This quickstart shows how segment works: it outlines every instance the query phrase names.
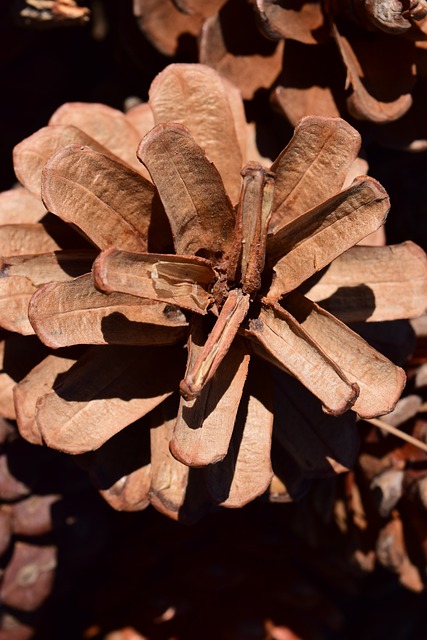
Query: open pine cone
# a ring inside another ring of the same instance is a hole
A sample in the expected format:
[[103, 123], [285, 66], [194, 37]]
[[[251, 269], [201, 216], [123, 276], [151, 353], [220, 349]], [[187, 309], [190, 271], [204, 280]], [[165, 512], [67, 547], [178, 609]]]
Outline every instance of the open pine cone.
[[274, 102], [294, 125], [306, 113], [325, 115], [349, 114], [358, 120], [382, 125], [378, 127], [370, 125], [369, 130], [383, 145], [411, 150], [426, 149], [427, 135], [424, 122], [426, 70], [427, 2], [396, 2], [388, 0], [365, 2], [358, 0], [347, 0], [343, 2], [317, 3], [301, 2], [301, 11], [290, 9], [279, 9], [275, 3], [260, 0], [256, 5], [263, 8], [262, 16], [267, 35], [286, 38], [286, 48], [282, 73], [274, 90]]
[[154, 46], [167, 55], [180, 55], [180, 42], [198, 34], [199, 61], [213, 67], [239, 87], [245, 99], [252, 99], [260, 90], [273, 89], [273, 101], [294, 127], [305, 115], [344, 116], [383, 125], [373, 131], [384, 144], [418, 150], [426, 147], [427, 134], [424, 123], [426, 68], [427, 6], [426, 1], [360, 0], [278, 2], [274, 0], [214, 0], [208, 3], [201, 0], [164, 0], [157, 2], [138, 0], [134, 6], [140, 27]]
[[[239, 92], [214, 71], [201, 65], [171, 65], [152, 82], [149, 103], [134, 108], [126, 116], [101, 105], [64, 104], [54, 115], [50, 124], [15, 148], [16, 173], [24, 187], [16, 192], [23, 199], [40, 190], [47, 209], [59, 219], [57, 225], [72, 242], [77, 228], [92, 244], [92, 249], [51, 247], [36, 239], [34, 249], [18, 249], [3, 258], [4, 299], [1, 320], [7, 328], [35, 334], [51, 349], [62, 349], [41, 361], [15, 388], [16, 415], [21, 434], [28, 439], [81, 457], [104, 495], [115, 508], [136, 510], [151, 503], [170, 516], [189, 520], [205, 512], [211, 504], [239, 507], [265, 492], [272, 478], [270, 454], [274, 412], [269, 363], [300, 380], [320, 401], [326, 413], [336, 417], [351, 409], [364, 418], [391, 412], [405, 382], [404, 373], [323, 307], [335, 308], [345, 320], [386, 320], [419, 316], [426, 307], [426, 256], [413, 242], [389, 247], [353, 247], [383, 224], [389, 207], [387, 194], [376, 181], [364, 175], [342, 188], [356, 161], [360, 140], [356, 131], [341, 119], [310, 117], [300, 122], [290, 143], [268, 169], [253, 161], [246, 164], [247, 128]], [[310, 439], [304, 444], [287, 437], [286, 415], [276, 418], [276, 438], [305, 460], [307, 474], [339, 472], [349, 466], [336, 434], [324, 439], [320, 423], [310, 426]], [[46, 235], [47, 224], [14, 225], [13, 232]], [[91, 345], [75, 362], [67, 356], [70, 346]], [[22, 295], [8, 294], [22, 284]], [[132, 155], [135, 149], [146, 170]]]

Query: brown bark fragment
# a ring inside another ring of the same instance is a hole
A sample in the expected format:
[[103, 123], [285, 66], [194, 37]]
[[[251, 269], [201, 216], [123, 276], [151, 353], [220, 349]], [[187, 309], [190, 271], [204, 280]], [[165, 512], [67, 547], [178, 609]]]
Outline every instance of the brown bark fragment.
[[49, 355], [26, 375], [21, 381], [15, 385], [13, 392], [16, 411], [16, 418], [19, 431], [22, 437], [33, 444], [42, 445], [43, 441], [36, 420], [36, 406], [38, 398], [52, 391], [54, 385], [61, 374], [69, 370], [76, 361], [72, 359]]
[[122, 252], [114, 249], [110, 249], [100, 254], [94, 265], [93, 272], [96, 287], [107, 293], [117, 292], [173, 304], [200, 314], [205, 314], [208, 308], [213, 302], [213, 298], [209, 291], [210, 286], [215, 280], [215, 274], [209, 262], [201, 258], [160, 254], [149, 254]]
[[228, 254], [232, 246], [234, 229], [234, 211], [224, 189], [221, 177], [216, 169], [207, 158], [202, 148], [198, 146], [187, 129], [179, 124], [165, 124], [156, 126], [142, 141], [137, 152], [139, 158], [147, 167], [157, 187], [172, 229], [176, 253], [186, 255], [201, 255], [212, 258]]
[[[173, 437], [170, 444], [171, 451], [175, 458], [189, 466], [199, 467], [214, 463], [224, 458], [227, 453], [247, 373], [249, 362], [249, 354], [243, 341], [235, 339], [219, 367], [215, 376], [204, 388], [196, 399], [190, 400], [181, 399]], [[200, 332], [199, 328], [194, 326], [190, 338], [188, 369], [192, 367], [202, 349], [204, 337]]]
[[48, 209], [67, 222], [73, 223], [85, 233], [97, 247], [104, 249], [112, 245], [122, 249], [145, 251], [151, 217], [157, 205], [154, 186], [140, 175], [125, 166], [86, 146], [70, 145], [61, 149], [51, 157], [43, 169], [42, 190], [42, 198]]
[[305, 213], [289, 223], [272, 237], [268, 243], [268, 256], [272, 263], [277, 261], [274, 267], [275, 274], [269, 296], [274, 298], [293, 290], [312, 275], [320, 270], [364, 237], [378, 228], [384, 223], [389, 209], [389, 199], [384, 189], [374, 179], [367, 177], [360, 177], [349, 187], [315, 208]]
[[56, 348], [78, 344], [166, 345], [175, 343], [185, 336], [187, 322], [182, 313], [165, 304], [146, 300], [120, 293], [104, 294], [95, 289], [91, 274], [87, 274], [69, 282], [47, 284], [39, 288], [31, 299], [28, 309], [28, 316], [35, 331], [43, 343], [52, 348]]
[[339, 415], [352, 407], [358, 395], [358, 385], [351, 383], [339, 367], [312, 339], [290, 313], [276, 305], [262, 308], [258, 318], [249, 322], [249, 328], [246, 332], [249, 337], [255, 339], [254, 348], [256, 353], [297, 378], [315, 395], [320, 399], [326, 412], [335, 415]]
[[275, 194], [269, 232], [273, 233], [288, 222], [336, 194], [341, 188], [351, 165], [357, 156], [360, 146], [360, 136], [355, 129], [341, 119], [315, 116], [308, 116], [302, 120], [295, 130], [293, 138], [270, 167], [275, 176]]
[[[233, 204], [237, 203], [241, 184], [240, 173], [243, 163], [236, 126], [233, 116], [234, 107], [230, 106], [227, 89], [218, 73], [209, 67], [201, 64], [172, 64], [155, 77], [149, 92], [150, 101], [156, 124], [171, 122], [182, 124], [188, 128], [195, 141], [206, 153], [208, 160], [214, 164], [220, 174], [226, 190]], [[209, 100], [206, 100], [206, 89], [209, 85]]]
[[110, 346], [108, 347], [92, 347], [67, 373], [53, 392], [41, 398], [38, 403], [37, 420], [44, 441], [50, 447], [75, 454], [97, 449], [114, 435], [133, 422], [146, 414], [159, 404], [176, 389], [182, 373], [184, 355], [180, 347], [151, 347], [131, 348]]
[[406, 381], [406, 377], [404, 371], [374, 349], [359, 336], [345, 325], [322, 309], [299, 294], [294, 293], [287, 296], [285, 303], [286, 307], [299, 322], [303, 328], [319, 346], [340, 368], [348, 379], [357, 383], [360, 393], [353, 405], [352, 409], [362, 417], [370, 418], [390, 412], [393, 408], [400, 396]]
[[306, 293], [307, 297], [316, 302], [344, 322], [368, 321], [373, 322], [418, 317], [427, 309], [427, 259], [423, 250], [410, 241], [399, 244], [380, 247], [354, 247], [347, 251], [332, 262], [319, 279]]

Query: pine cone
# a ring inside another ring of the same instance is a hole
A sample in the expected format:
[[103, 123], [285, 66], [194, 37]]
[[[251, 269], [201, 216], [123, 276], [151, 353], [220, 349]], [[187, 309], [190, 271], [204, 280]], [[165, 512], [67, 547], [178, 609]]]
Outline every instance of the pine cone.
[[15, 0], [14, 12], [16, 12], [16, 20], [20, 23], [35, 28], [49, 28], [61, 26], [81, 26], [89, 21], [90, 11], [88, 7], [84, 6], [80, 6], [73, 0]]
[[166, 55], [182, 56], [179, 46], [180, 41], [199, 35], [199, 61], [214, 68], [238, 86], [245, 99], [252, 99], [262, 89], [273, 89], [273, 101], [294, 127], [305, 115], [341, 116], [383, 125], [372, 130], [383, 144], [417, 150], [426, 147], [427, 134], [424, 125], [426, 60], [424, 43], [427, 31], [427, 5], [426, 1], [401, 3], [390, 0], [377, 0], [370, 2], [351, 0], [324, 3], [301, 0], [293, 3], [280, 3], [270, 0], [243, 0], [203, 2], [192, 0], [154, 2], [141, 0], [136, 5], [135, 12], [140, 26], [150, 42]]
[[[244, 166], [247, 131], [240, 95], [211, 69], [198, 65], [172, 65], [153, 81], [149, 103], [122, 115], [101, 105], [65, 105], [53, 117], [50, 125], [20, 144], [14, 152], [17, 175], [26, 188], [38, 192], [41, 178], [43, 200], [48, 210], [85, 235], [100, 252], [92, 272], [71, 280], [70, 255], [82, 270], [95, 252], [46, 253], [40, 244], [36, 255], [4, 258], [5, 283], [22, 280], [32, 288], [21, 301], [24, 321], [50, 349], [67, 349], [77, 344], [94, 344], [76, 361], [50, 354], [17, 385], [15, 393], [19, 429], [25, 437], [72, 454], [85, 454], [84, 460], [105, 497], [117, 508], [135, 510], [152, 503], [171, 516], [189, 520], [205, 512], [211, 503], [237, 508], [266, 491], [272, 478], [270, 451], [274, 414], [267, 362], [293, 375], [320, 399], [325, 412], [336, 417], [351, 408], [365, 418], [389, 412], [400, 396], [405, 374], [314, 301], [319, 300], [345, 320], [381, 320], [418, 315], [425, 309], [425, 253], [411, 243], [389, 247], [352, 247], [383, 224], [388, 208], [387, 194], [375, 180], [362, 175], [340, 192], [357, 156], [360, 142], [357, 132], [341, 119], [307, 118], [297, 127], [293, 139], [268, 170], [255, 161]], [[283, 417], [276, 420], [275, 435], [299, 476], [315, 477], [348, 469], [355, 457], [354, 424], [338, 436], [339, 422], [331, 420], [328, 438], [321, 423], [310, 424], [310, 446], [296, 432], [291, 436]], [[148, 130], [137, 150], [155, 185], [142, 175], [145, 170], [133, 159], [130, 143]], [[17, 312], [6, 303], [4, 313], [13, 323]], [[184, 371], [186, 329], [190, 359]], [[148, 427], [150, 431], [151, 460], [148, 454]], [[178, 385], [182, 396], [177, 408]]]

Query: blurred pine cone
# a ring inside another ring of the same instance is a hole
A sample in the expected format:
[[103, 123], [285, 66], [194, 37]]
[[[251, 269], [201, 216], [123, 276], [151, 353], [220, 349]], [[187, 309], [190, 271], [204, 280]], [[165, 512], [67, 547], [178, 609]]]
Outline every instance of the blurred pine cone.
[[88, 568], [105, 549], [115, 530], [109, 512], [88, 483], [87, 475], [76, 466], [73, 460], [57, 452], [29, 444], [21, 438], [12, 422], [2, 420], [0, 427], [1, 442], [0, 461], [0, 637], [9, 640], [22, 640], [32, 637], [45, 623], [51, 603], [65, 598]]
[[79, 26], [88, 22], [90, 15], [90, 11], [88, 7], [76, 3], [75, 0], [15, 0], [13, 10], [16, 14], [16, 20], [23, 25], [38, 28], [49, 28], [61, 26]]
[[340, 116], [382, 125], [398, 120], [395, 125], [375, 127], [373, 132], [385, 145], [417, 150], [426, 148], [427, 133], [423, 116], [425, 109], [427, 6], [425, 1], [397, 2], [393, 0], [321, 2], [305, 1], [279, 3], [271, 0], [220, 0], [210, 2], [188, 0], [155, 2], [140, 0], [135, 5], [135, 12], [141, 28], [151, 43], [166, 55], [180, 55], [179, 40], [198, 35], [200, 62], [211, 66], [237, 85], [245, 99], [251, 99], [261, 90], [274, 88], [273, 97], [275, 104], [294, 126], [306, 115]]
[[[427, 558], [426, 539], [427, 535], [426, 520], [427, 453], [410, 443], [403, 443], [395, 437], [375, 428], [365, 428], [361, 454], [354, 471], [345, 480], [346, 487], [344, 501], [347, 511], [347, 524], [344, 528], [354, 537], [356, 558], [366, 557], [366, 552], [381, 565], [396, 575], [403, 586], [416, 592], [425, 590]], [[420, 364], [418, 355], [423, 354], [416, 349], [413, 357], [408, 363], [408, 382], [404, 395], [391, 413], [375, 423], [377, 428], [384, 424], [396, 427], [423, 442], [427, 443], [427, 364], [425, 358]]]

